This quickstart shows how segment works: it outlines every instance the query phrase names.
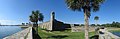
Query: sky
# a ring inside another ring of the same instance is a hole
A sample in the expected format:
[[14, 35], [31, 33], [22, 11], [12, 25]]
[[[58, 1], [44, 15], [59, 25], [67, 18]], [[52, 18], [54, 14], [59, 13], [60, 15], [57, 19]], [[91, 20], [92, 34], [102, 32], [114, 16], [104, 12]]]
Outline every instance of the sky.
[[[84, 24], [84, 16], [83, 12], [77, 11], [73, 11], [69, 9], [68, 8], [65, 2], [65, 0], [0, 0], [0, 23], [3, 24], [12, 25], [24, 23], [30, 22], [29, 19], [30, 14], [31, 16], [31, 11], [39, 10], [42, 14], [43, 12], [44, 18], [44, 22], [49, 21], [50, 19], [50, 14], [53, 10], [55, 13], [55, 17], [56, 19], [65, 23], [76, 24]], [[114, 21], [120, 22], [120, 15], [119, 17], [120, 13], [120, 8], [118, 7], [120, 7], [119, 3], [120, 5], [120, 0], [106, 0], [102, 5], [101, 3], [100, 10], [96, 12], [91, 12], [91, 15], [89, 21], [90, 24], [94, 24], [95, 23], [94, 18], [95, 16], [99, 16], [99, 20], [98, 23], [101, 24], [108, 23], [112, 23]]]

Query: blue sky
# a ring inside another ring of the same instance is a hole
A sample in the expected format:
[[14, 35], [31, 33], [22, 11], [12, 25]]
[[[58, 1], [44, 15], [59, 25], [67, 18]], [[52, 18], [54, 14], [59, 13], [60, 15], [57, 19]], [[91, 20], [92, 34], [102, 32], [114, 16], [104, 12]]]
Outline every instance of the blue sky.
[[[64, 0], [58, 0], [60, 1], [56, 0], [0, 0], [0, 23], [3, 24], [21, 24], [23, 22], [29, 22], [29, 15], [30, 15], [32, 10], [40, 10], [41, 14], [42, 12], [43, 14], [45, 18], [44, 17], [44, 22], [49, 20], [50, 18], [50, 12], [53, 11], [55, 12], [56, 19], [60, 21], [62, 21], [66, 23], [70, 23], [73, 24], [71, 23], [79, 24], [83, 24], [84, 22], [84, 17], [83, 12], [75, 11], [75, 12], [67, 8], [67, 5], [66, 5]], [[90, 20], [90, 24], [93, 24], [94, 22], [94, 18], [95, 16], [99, 16], [100, 20], [99, 18], [99, 24], [108, 23], [112, 23], [110, 22], [116, 21], [120, 22], [120, 15], [119, 17], [120, 13], [120, 8], [118, 7], [120, 7], [119, 3], [120, 5], [120, 0], [106, 0], [101, 6], [99, 11], [97, 12], [91, 12], [91, 16], [89, 22]]]

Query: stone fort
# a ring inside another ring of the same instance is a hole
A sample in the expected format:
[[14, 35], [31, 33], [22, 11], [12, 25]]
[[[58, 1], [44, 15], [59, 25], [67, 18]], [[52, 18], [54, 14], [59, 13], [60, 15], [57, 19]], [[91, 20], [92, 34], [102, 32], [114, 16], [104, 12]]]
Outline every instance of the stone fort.
[[70, 24], [59, 21], [55, 19], [55, 12], [51, 12], [51, 16], [49, 21], [41, 23], [39, 25], [41, 28], [52, 31], [64, 30], [68, 28], [71, 28], [71, 26], [81, 26], [78, 24]]

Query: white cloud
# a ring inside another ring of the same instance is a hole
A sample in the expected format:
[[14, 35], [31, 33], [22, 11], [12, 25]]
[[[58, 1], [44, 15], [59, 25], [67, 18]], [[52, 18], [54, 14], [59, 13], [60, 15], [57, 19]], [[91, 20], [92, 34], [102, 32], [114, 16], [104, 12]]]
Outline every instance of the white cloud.
[[16, 21], [10, 20], [0, 20], [0, 22], [14, 22]]
[[0, 20], [0, 23], [4, 25], [14, 25], [18, 23], [14, 20]]

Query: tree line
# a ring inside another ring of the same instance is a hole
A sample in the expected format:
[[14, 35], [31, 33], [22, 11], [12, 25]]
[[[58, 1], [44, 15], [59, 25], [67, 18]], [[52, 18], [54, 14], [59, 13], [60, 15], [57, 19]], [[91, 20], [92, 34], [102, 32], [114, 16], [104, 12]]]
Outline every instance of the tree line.
[[111, 23], [103, 24], [100, 26], [109, 27], [119, 27], [120, 29], [120, 22], [116, 22], [114, 21]]
[[[120, 22], [117, 22], [113, 21], [112, 23], [100, 24], [94, 25], [96, 24], [92, 24], [89, 26], [98, 26], [109, 27], [116, 27], [120, 28]], [[81, 24], [82, 27], [84, 24]]]

